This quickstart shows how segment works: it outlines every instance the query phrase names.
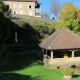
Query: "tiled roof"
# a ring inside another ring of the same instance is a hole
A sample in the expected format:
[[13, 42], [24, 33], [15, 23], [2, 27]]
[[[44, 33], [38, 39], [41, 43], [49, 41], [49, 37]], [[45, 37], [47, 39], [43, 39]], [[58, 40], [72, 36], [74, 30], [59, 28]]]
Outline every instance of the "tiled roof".
[[60, 29], [56, 31], [43, 41], [39, 44], [40, 47], [48, 50], [54, 50], [67, 49], [79, 49], [80, 47], [80, 36], [79, 36], [68, 29], [67, 28], [63, 28], [61, 29]]

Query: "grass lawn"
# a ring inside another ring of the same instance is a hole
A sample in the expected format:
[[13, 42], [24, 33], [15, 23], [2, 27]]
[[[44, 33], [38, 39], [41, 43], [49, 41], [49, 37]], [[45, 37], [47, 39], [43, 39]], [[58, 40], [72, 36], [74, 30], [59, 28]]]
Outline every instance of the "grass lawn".
[[[41, 61], [36, 59], [38, 58], [33, 55], [10, 55], [8, 58], [8, 62], [4, 65], [1, 66], [0, 64], [0, 70], [1, 74], [0, 72], [1, 77], [0, 75], [0, 80], [64, 80], [62, 74], [60, 70], [52, 69], [44, 67]], [[71, 80], [80, 80], [80, 77], [76, 75], [75, 75], [74, 79]]]

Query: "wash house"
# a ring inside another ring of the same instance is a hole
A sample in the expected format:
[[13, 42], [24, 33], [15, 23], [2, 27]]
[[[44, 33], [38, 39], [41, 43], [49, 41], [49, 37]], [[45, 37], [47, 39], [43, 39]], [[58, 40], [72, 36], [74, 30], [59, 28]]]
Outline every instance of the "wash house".
[[43, 56], [43, 61], [46, 66], [51, 66], [55, 67], [68, 66], [76, 65], [76, 66], [80, 65], [80, 56], [78, 56], [80, 55], [76, 56], [77, 53], [74, 52], [80, 49], [80, 36], [79, 36], [68, 29], [67, 28], [63, 28], [61, 29], [60, 29], [56, 31], [43, 41], [38, 45], [42, 48]]

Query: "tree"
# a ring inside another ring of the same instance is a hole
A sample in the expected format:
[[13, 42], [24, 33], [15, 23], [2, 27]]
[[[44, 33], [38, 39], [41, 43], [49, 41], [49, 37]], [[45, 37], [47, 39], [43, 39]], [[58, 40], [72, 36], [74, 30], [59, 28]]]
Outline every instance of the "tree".
[[8, 23], [9, 20], [5, 17], [5, 12], [8, 12], [9, 10], [10, 9], [6, 7], [4, 3], [0, 0], [0, 47], [2, 43], [9, 37], [10, 33], [10, 27]]
[[60, 12], [60, 19], [64, 21], [73, 20], [73, 19], [77, 19], [78, 9], [78, 8], [74, 6], [71, 2], [66, 2], [68, 3], [64, 3], [62, 6], [62, 10]]
[[5, 5], [3, 11], [4, 16], [10, 19], [12, 15], [11, 12], [11, 8], [10, 10], [9, 5]]
[[79, 26], [80, 24], [80, 9], [78, 12], [78, 16]]
[[60, 2], [57, 0], [52, 0], [50, 7], [50, 10], [52, 14], [55, 14], [56, 20], [58, 18], [60, 10], [61, 10]]
[[79, 9], [70, 2], [66, 2], [68, 3], [64, 3], [62, 7], [62, 10], [60, 12], [60, 19], [61, 21], [59, 25], [59, 29], [61, 27], [66, 27], [75, 32], [76, 33], [80, 34], [79, 29], [78, 17], [78, 13]]
[[42, 12], [41, 15], [42, 18], [50, 18], [49, 14], [46, 12]]
[[11, 8], [10, 10], [9, 5], [5, 5], [2, 1], [3, 0], [0, 0], [0, 13], [4, 14], [5, 17], [10, 18], [11, 18]]
[[2, 0], [0, 0], [0, 13], [2, 13], [4, 9], [4, 2], [3, 4]]

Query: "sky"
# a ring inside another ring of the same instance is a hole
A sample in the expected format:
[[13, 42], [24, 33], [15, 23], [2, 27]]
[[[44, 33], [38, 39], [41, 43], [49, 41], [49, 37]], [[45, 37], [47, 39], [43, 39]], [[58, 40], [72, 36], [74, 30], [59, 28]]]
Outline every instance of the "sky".
[[[52, 0], [38, 0], [38, 3], [39, 1], [42, 5], [41, 6], [41, 11], [43, 12], [47, 12], [50, 16], [50, 18], [55, 17], [53, 16], [55, 15], [51, 14], [50, 9], [50, 5]], [[80, 9], [80, 0], [57, 0], [59, 1], [61, 5], [66, 2], [71, 2]]]

